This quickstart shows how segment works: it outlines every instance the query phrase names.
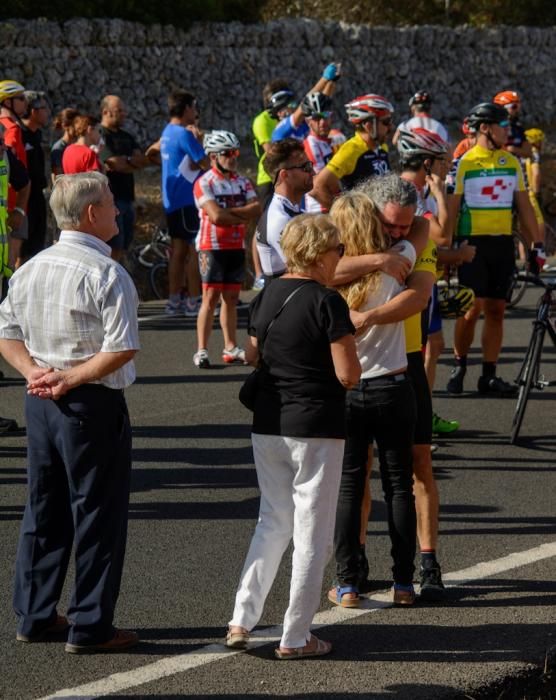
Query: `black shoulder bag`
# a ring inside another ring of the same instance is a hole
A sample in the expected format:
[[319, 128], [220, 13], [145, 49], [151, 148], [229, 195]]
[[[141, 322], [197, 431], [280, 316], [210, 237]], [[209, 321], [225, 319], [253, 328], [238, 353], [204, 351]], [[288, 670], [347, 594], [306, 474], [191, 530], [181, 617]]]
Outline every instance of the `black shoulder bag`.
[[258, 348], [259, 352], [259, 365], [248, 375], [239, 391], [238, 397], [241, 403], [250, 411], [254, 411], [256, 397], [258, 392], [259, 384], [259, 380], [262, 369], [261, 365], [263, 356], [263, 346], [270, 330], [274, 323], [285, 307], [295, 295], [306, 284], [302, 284], [290, 293], [281, 306], [267, 327], [261, 340]]

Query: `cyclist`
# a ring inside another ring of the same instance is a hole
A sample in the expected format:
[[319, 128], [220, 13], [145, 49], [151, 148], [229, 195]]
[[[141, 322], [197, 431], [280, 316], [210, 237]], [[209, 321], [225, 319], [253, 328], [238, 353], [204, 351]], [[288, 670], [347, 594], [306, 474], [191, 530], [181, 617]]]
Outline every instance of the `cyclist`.
[[[330, 97], [323, 93], [316, 92], [307, 94], [302, 103], [302, 107], [310, 131], [303, 142], [305, 151], [313, 166], [314, 171], [317, 175], [330, 159], [338, 147], [335, 147], [330, 136], [332, 113], [331, 109], [332, 101]], [[324, 210], [319, 202], [307, 194], [305, 200], [305, 210], [309, 212], [320, 213]]]
[[356, 98], [345, 105], [348, 119], [355, 127], [355, 135], [343, 144], [316, 177], [310, 195], [317, 200], [325, 211], [329, 209], [333, 200], [341, 190], [350, 190], [359, 182], [373, 175], [383, 175], [390, 170], [387, 150], [383, 147], [392, 127], [393, 106], [384, 97], [374, 94], [368, 94]]
[[[302, 104], [296, 103], [296, 107], [287, 116], [283, 117], [274, 130], [272, 134], [272, 141], [278, 141], [287, 138], [294, 138], [302, 141], [309, 134], [309, 127], [305, 120], [305, 115], [302, 108]], [[310, 89], [309, 93], [322, 92], [330, 97], [334, 92], [336, 82], [340, 77], [340, 68], [339, 64], [331, 63], [326, 66], [321, 77], [315, 85]]]
[[[258, 162], [256, 184], [257, 193], [263, 208], [273, 195], [273, 182], [264, 167], [264, 160], [266, 152], [270, 146], [272, 134], [279, 121], [290, 114], [298, 106], [294, 98], [294, 94], [289, 88], [287, 81], [280, 79], [276, 79], [267, 83], [263, 89], [263, 102], [266, 108], [256, 116], [252, 123], [253, 143], [255, 152]], [[254, 289], [261, 289], [264, 285], [264, 280], [256, 243], [256, 237], [253, 235], [251, 243], [251, 253], [255, 274]]]
[[[446, 265], [453, 265], [471, 261], [474, 256], [475, 249], [466, 243], [457, 250], [450, 250], [452, 238], [449, 226], [444, 180], [448, 166], [448, 156], [449, 146], [438, 134], [419, 127], [410, 130], [400, 129], [397, 145], [402, 170], [401, 176], [415, 185], [418, 195], [417, 215], [423, 216], [429, 220], [429, 236], [437, 246], [439, 269]], [[431, 394], [434, 386], [437, 362], [440, 355], [444, 348], [441, 317], [438, 304], [438, 286], [434, 284], [426, 320], [428, 328], [426, 344], [425, 368]], [[432, 417], [432, 433], [451, 433], [459, 428], [459, 422], [455, 420], [445, 420], [433, 412]]]
[[[20, 83], [9, 79], [0, 81], [0, 122], [5, 130], [4, 137], [5, 147], [9, 149], [25, 168], [27, 168], [27, 157], [23, 139], [21, 119], [27, 108], [25, 89]], [[11, 217], [10, 250], [10, 259], [14, 261], [14, 265], [17, 269], [22, 262], [21, 253], [22, 242], [28, 238], [27, 210], [30, 188], [25, 189], [18, 193], [10, 186], [8, 192], [8, 211]]]
[[397, 128], [392, 139], [393, 144], [396, 146], [399, 136], [401, 130], [410, 131], [416, 128], [422, 128], [437, 133], [443, 141], [449, 142], [449, 137], [446, 128], [437, 120], [431, 116], [432, 99], [429, 92], [422, 90], [418, 90], [410, 99], [408, 104], [412, 118], [401, 123]]
[[313, 167], [311, 161], [307, 158], [302, 142], [292, 138], [288, 138], [272, 144], [266, 154], [265, 168], [274, 182], [274, 194], [257, 223], [256, 236], [257, 246], [265, 279], [265, 285], [273, 279], [282, 275], [286, 269], [285, 257], [280, 245], [281, 234], [289, 220], [302, 212], [303, 196], [311, 189], [313, 181]]
[[214, 314], [218, 300], [222, 298], [220, 322], [224, 337], [223, 361], [227, 363], [244, 362], [245, 354], [236, 342], [237, 320], [237, 303], [245, 272], [245, 236], [247, 223], [258, 218], [262, 211], [251, 181], [237, 173], [237, 163], [240, 152], [240, 142], [232, 132], [218, 130], [205, 134], [203, 146], [210, 159], [211, 169], [196, 180], [193, 190], [196, 204], [200, 213], [200, 226], [197, 240], [202, 287], [202, 301], [197, 320], [198, 349], [193, 358], [194, 365], [201, 369], [211, 367], [207, 348], [212, 328]]
[[540, 204], [542, 182], [540, 165], [542, 148], [545, 138], [544, 132], [538, 128], [532, 128], [525, 131], [525, 136], [528, 142], [531, 146], [531, 156], [524, 159], [525, 173], [528, 192], [530, 201], [534, 211], [536, 220], [539, 228], [538, 240], [545, 241], [545, 224], [543, 215]]
[[467, 117], [465, 117], [461, 126], [461, 130], [465, 137], [459, 141], [454, 150], [452, 157], [452, 163], [449, 171], [446, 177], [446, 190], [447, 194], [453, 194], [455, 186], [455, 177], [458, 163], [462, 156], [466, 152], [476, 145], [476, 130], [470, 127], [468, 123]]
[[[502, 345], [504, 315], [507, 295], [514, 269], [514, 247], [512, 237], [512, 207], [516, 206], [524, 236], [532, 246], [537, 228], [533, 212], [525, 188], [521, 166], [518, 159], [503, 148], [507, 139], [509, 122], [506, 110], [497, 103], [480, 103], [471, 110], [467, 117], [469, 126], [477, 131], [477, 144], [463, 155], [457, 168], [454, 194], [449, 195], [450, 222], [457, 222], [457, 235], [460, 242], [469, 238], [476, 247], [476, 254], [473, 261], [463, 264], [459, 271], [460, 282], [474, 290], [476, 298], [473, 308], [456, 321], [454, 339], [455, 365], [446, 389], [452, 395], [462, 394], [464, 378], [467, 370], [467, 355], [473, 340], [476, 323], [482, 312], [485, 318], [482, 336], [483, 370], [478, 381], [478, 393], [507, 397], [515, 395], [515, 387], [496, 376], [496, 366]], [[536, 251], [531, 251], [531, 258], [536, 265]]]
[[525, 158], [531, 156], [531, 146], [526, 140], [524, 128], [519, 118], [521, 107], [521, 101], [517, 92], [509, 90], [500, 92], [493, 98], [492, 102], [505, 108], [507, 112], [509, 121], [509, 130], [505, 147], [509, 152], [520, 158]]

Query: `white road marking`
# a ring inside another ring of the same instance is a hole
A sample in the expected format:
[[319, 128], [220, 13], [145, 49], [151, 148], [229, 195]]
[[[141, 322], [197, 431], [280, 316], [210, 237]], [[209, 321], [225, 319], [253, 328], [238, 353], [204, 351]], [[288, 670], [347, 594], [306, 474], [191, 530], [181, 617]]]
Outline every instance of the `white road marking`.
[[[116, 673], [96, 681], [60, 691], [37, 700], [49, 700], [56, 698], [93, 700], [97, 698], [120, 692], [198, 667], [210, 663], [221, 660], [242, 652], [225, 649], [222, 644], [210, 644], [196, 651], [164, 658], [156, 662], [125, 672]], [[556, 556], [556, 540], [522, 552], [513, 553], [495, 560], [480, 563], [468, 568], [445, 574], [442, 579], [451, 587], [459, 586], [478, 580]], [[392, 606], [390, 592], [381, 592], [366, 598], [360, 608], [352, 609], [336, 607], [317, 613], [312, 624], [314, 628], [336, 624]], [[250, 648], [258, 647], [280, 639], [282, 630], [281, 625], [254, 631], [250, 643]], [[510, 653], [506, 650], [498, 653]], [[479, 649], [473, 653], [481, 653]]]

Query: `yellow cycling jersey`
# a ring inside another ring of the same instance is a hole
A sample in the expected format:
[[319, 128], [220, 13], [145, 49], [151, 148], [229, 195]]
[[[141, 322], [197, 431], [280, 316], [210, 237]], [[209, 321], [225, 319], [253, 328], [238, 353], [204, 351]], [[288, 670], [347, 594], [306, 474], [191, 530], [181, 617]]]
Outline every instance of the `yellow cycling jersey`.
[[340, 180], [343, 189], [351, 189], [359, 182], [371, 176], [386, 174], [390, 169], [387, 151], [381, 146], [374, 150], [370, 148], [357, 131], [353, 137], [341, 145], [339, 149], [325, 166]]
[[512, 210], [515, 192], [525, 192], [525, 183], [520, 162], [514, 155], [502, 149], [490, 150], [477, 145], [464, 154], [457, 165], [454, 195], [462, 195], [462, 199], [457, 226], [457, 236], [464, 237], [482, 235], [512, 235]]
[[[418, 313], [404, 320], [404, 327], [406, 343], [406, 354], [422, 350], [421, 313]], [[429, 239], [427, 245], [418, 258], [412, 272], [429, 272], [434, 275], [436, 280], [437, 256], [437, 250], [436, 245], [432, 239]]]
[[266, 109], [255, 117], [252, 126], [254, 148], [258, 161], [257, 177], [256, 182], [258, 186], [273, 181], [264, 168], [264, 159], [265, 153], [263, 144], [271, 141], [272, 133], [275, 127], [278, 123], [278, 120], [272, 117]]

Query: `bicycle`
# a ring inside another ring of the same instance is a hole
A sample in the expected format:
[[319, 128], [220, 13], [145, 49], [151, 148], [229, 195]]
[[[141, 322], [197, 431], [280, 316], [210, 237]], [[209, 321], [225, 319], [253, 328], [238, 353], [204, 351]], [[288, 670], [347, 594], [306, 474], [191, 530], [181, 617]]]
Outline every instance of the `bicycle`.
[[518, 230], [514, 228], [512, 233], [514, 244], [514, 250], [515, 268], [508, 291], [506, 300], [508, 308], [513, 308], [520, 302], [524, 295], [527, 287], [528, 282], [527, 275], [522, 273], [529, 273], [529, 265], [526, 257], [527, 253], [528, 247]]
[[152, 234], [150, 242], [136, 246], [132, 252], [135, 259], [139, 264], [149, 270], [149, 283], [154, 297], [158, 299], [168, 299], [168, 271], [169, 261], [171, 254], [171, 239], [167, 230], [159, 227], [155, 227]]
[[518, 438], [530, 393], [532, 388], [542, 390], [547, 387], [556, 385], [556, 381], [548, 381], [540, 371], [540, 364], [544, 340], [547, 332], [556, 348], [556, 331], [555, 322], [551, 315], [556, 304], [556, 298], [553, 298], [553, 293], [556, 289], [556, 277], [546, 281], [537, 276], [526, 273], [527, 281], [545, 290], [540, 300], [529, 344], [518, 375], [515, 381], [519, 388], [518, 397], [512, 423], [510, 438], [510, 444], [515, 444]]

